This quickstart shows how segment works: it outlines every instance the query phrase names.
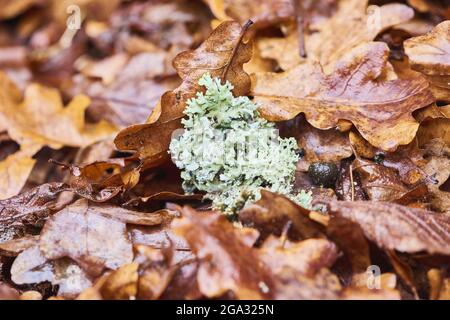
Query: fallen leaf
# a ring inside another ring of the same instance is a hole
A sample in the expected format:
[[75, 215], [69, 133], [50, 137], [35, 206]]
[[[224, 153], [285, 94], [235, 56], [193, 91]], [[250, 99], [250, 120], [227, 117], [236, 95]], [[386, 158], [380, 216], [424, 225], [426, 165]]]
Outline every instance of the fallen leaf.
[[[80, 96], [76, 97], [64, 108], [61, 97], [57, 90], [49, 88], [36, 84], [32, 84], [25, 90], [24, 99], [21, 103], [17, 103], [17, 95], [14, 90], [2, 91], [0, 97], [0, 109], [1, 113], [0, 122], [3, 126], [7, 128], [9, 135], [25, 149], [28, 145], [39, 150], [36, 146], [49, 146], [55, 149], [59, 149], [63, 146], [72, 146], [76, 147], [85, 146], [106, 138], [114, 134], [116, 130], [113, 126], [103, 121], [97, 124], [86, 124], [84, 120], [84, 111], [90, 105], [90, 100], [85, 96]], [[0, 82], [4, 85], [11, 87], [10, 81], [4, 73], [0, 73]]]
[[[388, 81], [377, 81], [386, 64], [389, 50], [384, 43], [368, 43], [355, 48], [337, 63], [336, 68], [332, 74], [326, 76], [319, 65], [312, 63], [303, 64], [289, 71], [281, 73], [264, 73], [255, 75], [252, 93], [255, 97], [255, 101], [261, 105], [259, 110], [264, 118], [271, 121], [282, 121], [291, 119], [301, 112], [305, 113], [306, 120], [316, 128], [327, 129], [337, 126], [340, 119], [351, 121], [356, 127], [363, 137], [373, 145], [384, 150], [394, 150], [400, 145], [407, 144], [411, 142], [415, 136], [419, 125], [411, 115], [413, 111], [429, 105], [433, 100], [426, 81], [420, 78], [406, 80], [400, 79]], [[305, 83], [300, 81], [304, 78], [309, 78]]]
[[308, 123], [304, 118], [300, 116], [281, 124], [280, 134], [283, 136], [293, 137], [297, 140], [298, 146], [304, 150], [304, 154], [297, 163], [297, 170], [308, 171], [309, 166], [315, 162], [337, 162], [341, 160], [352, 156], [353, 153], [347, 134], [339, 132], [340, 131], [334, 129], [328, 130], [322, 130], [315, 128]]
[[51, 217], [46, 223], [41, 233], [40, 240], [40, 248], [44, 256], [48, 259], [53, 260], [66, 257], [73, 259], [91, 275], [97, 275], [105, 268], [112, 269], [116, 269], [123, 265], [131, 262], [133, 258], [132, 246], [124, 223], [114, 219], [104, 217], [102, 214], [98, 213], [95, 207], [89, 206], [87, 200], [80, 200], [60, 211]]
[[436, 95], [441, 100], [450, 102], [450, 21], [444, 21], [436, 26], [434, 29], [425, 35], [409, 39], [404, 42], [405, 52], [408, 56], [412, 69], [416, 70], [424, 74], [433, 85], [439, 89]]
[[29, 151], [18, 151], [0, 162], [0, 175], [5, 178], [1, 180], [0, 187], [0, 200], [9, 198], [18, 194], [25, 184], [35, 164], [36, 160], [31, 157]]
[[270, 289], [273, 285], [273, 280], [268, 268], [258, 260], [256, 253], [246, 245], [239, 232], [223, 216], [212, 213], [199, 213], [185, 206], [183, 210], [183, 218], [174, 221], [173, 227], [176, 233], [186, 238], [192, 250], [200, 261], [197, 277], [199, 289], [206, 297], [220, 297], [231, 290], [238, 299], [260, 299], [271, 296]]
[[349, 219], [359, 224], [367, 238], [375, 243], [381, 248], [388, 250], [394, 250], [411, 253], [425, 251], [431, 254], [437, 254], [450, 255], [450, 250], [449, 242], [450, 238], [450, 218], [447, 216], [424, 210], [405, 207], [394, 203], [370, 202], [354, 201], [356, 202], [339, 201], [329, 202], [329, 209], [332, 215]]
[[323, 236], [320, 226], [308, 217], [310, 211], [295, 203], [284, 196], [265, 190], [261, 190], [261, 199], [253, 204], [246, 207], [239, 213], [239, 219], [243, 225], [257, 229], [260, 233], [260, 237], [262, 240], [271, 235], [281, 236], [284, 228], [287, 223], [292, 223], [292, 226], [288, 229], [288, 234], [291, 239], [297, 240]]
[[9, 19], [14, 17], [20, 14], [28, 9], [33, 6], [43, 1], [39, 0], [24, 0], [12, 1], [4, 0], [0, 2], [0, 7], [1, 5], [2, 9], [0, 13], [0, 20]]
[[280, 243], [280, 239], [271, 236], [266, 240], [258, 251], [260, 259], [267, 265], [274, 274], [278, 274], [283, 273], [283, 269], [289, 268], [302, 275], [313, 278], [322, 268], [330, 268], [334, 263], [338, 256], [338, 250], [335, 244], [325, 239], [310, 239], [295, 243], [288, 241], [284, 243]]
[[[368, 6], [368, 0], [345, 0], [339, 1], [337, 10], [331, 18], [312, 25], [308, 28], [311, 32], [305, 32], [305, 42], [308, 61], [317, 61], [322, 65], [326, 73], [332, 70], [334, 64], [346, 55], [348, 51], [373, 40], [383, 31], [393, 26], [409, 20], [414, 16], [413, 10], [407, 6], [395, 3], [381, 6]], [[283, 70], [289, 70], [295, 67], [300, 63], [306, 61], [298, 54], [299, 50], [298, 33], [293, 31], [285, 38], [278, 38], [266, 39], [260, 42], [260, 49], [264, 58], [271, 58], [277, 60]]]
[[26, 225], [35, 225], [40, 223], [50, 216], [55, 207], [57, 195], [68, 188], [64, 183], [47, 183], [16, 196], [5, 200], [0, 200], [0, 243], [23, 236], [26, 232]]
[[224, 22], [216, 28], [213, 32], [197, 50], [181, 52], [174, 60], [173, 63], [183, 81], [181, 85], [176, 90], [167, 92], [162, 96], [159, 107], [154, 110], [151, 119], [151, 123], [129, 127], [119, 133], [115, 140], [116, 145], [119, 150], [136, 151], [141, 159], [156, 157], [167, 152], [170, 143], [172, 132], [181, 127], [181, 120], [187, 100], [195, 96], [196, 92], [203, 90], [197, 82], [205, 72], [210, 72], [213, 77], [219, 77], [224, 81], [230, 81], [234, 86], [234, 94], [237, 96], [246, 94], [250, 87], [250, 78], [242, 69], [243, 64], [249, 61], [251, 57], [252, 44], [244, 41], [244, 35], [248, 26], [242, 28], [237, 22]]

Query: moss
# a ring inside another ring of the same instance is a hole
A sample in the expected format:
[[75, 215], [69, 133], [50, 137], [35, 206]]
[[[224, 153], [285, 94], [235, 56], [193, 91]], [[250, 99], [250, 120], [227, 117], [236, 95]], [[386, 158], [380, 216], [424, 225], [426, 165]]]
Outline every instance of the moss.
[[[256, 105], [247, 97], [234, 97], [232, 93], [233, 86], [229, 82], [222, 84], [220, 80], [205, 73], [198, 83], [206, 88], [206, 93], [199, 92], [195, 98], [189, 100], [185, 112], [186, 117], [182, 122], [185, 129], [183, 133], [171, 140], [170, 153], [175, 164], [182, 170], [183, 188], [188, 193], [192, 193], [196, 190], [206, 191], [206, 198], [213, 200], [213, 206], [229, 214], [235, 213], [248, 204], [260, 199], [260, 189], [265, 188], [271, 191], [291, 196], [296, 164], [298, 160], [296, 139], [291, 138], [283, 139], [279, 137], [275, 125], [259, 116]], [[307, 206], [310, 201], [307, 194], [301, 192], [301, 196], [294, 198]]]

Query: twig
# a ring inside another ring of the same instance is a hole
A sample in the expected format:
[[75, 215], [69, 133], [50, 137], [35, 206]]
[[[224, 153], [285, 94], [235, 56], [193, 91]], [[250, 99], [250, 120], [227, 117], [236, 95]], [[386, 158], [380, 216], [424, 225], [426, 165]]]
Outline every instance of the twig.
[[299, 44], [299, 54], [302, 58], [306, 58], [307, 54], [305, 45], [304, 26], [304, 8], [302, 0], [293, 0], [293, 5], [296, 18], [297, 31]]
[[349, 167], [350, 173], [351, 190], [351, 201], [354, 201], [355, 195], [354, 181], [353, 174], [353, 167], [351, 163]]

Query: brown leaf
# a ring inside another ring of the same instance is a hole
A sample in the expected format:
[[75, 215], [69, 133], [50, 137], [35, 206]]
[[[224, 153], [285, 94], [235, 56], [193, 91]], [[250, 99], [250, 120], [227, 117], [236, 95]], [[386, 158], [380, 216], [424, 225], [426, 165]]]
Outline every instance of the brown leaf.
[[[414, 13], [412, 9], [405, 5], [394, 3], [381, 6], [368, 6], [368, 0], [344, 0], [339, 1], [337, 11], [331, 18], [312, 25], [309, 28], [310, 32], [306, 32], [305, 37], [306, 50], [309, 61], [318, 61], [323, 67], [327, 74], [333, 67], [334, 63], [346, 55], [346, 52], [360, 45], [374, 40], [377, 35], [383, 31], [397, 24], [407, 21], [413, 17]], [[271, 58], [277, 60], [283, 70], [288, 70], [295, 67], [304, 60], [298, 53], [299, 44], [297, 32], [293, 31], [285, 38], [280, 39], [274, 38], [261, 41], [260, 49], [264, 58]]]
[[352, 274], [364, 273], [371, 264], [369, 245], [367, 241], [364, 237], [364, 234], [358, 224], [347, 219], [338, 217], [330, 219], [327, 229], [327, 233], [330, 239], [332, 239], [345, 254], [350, 263]]
[[239, 220], [246, 226], [256, 228], [260, 233], [261, 240], [272, 234], [280, 237], [286, 224], [292, 222], [292, 225], [288, 232], [289, 237], [295, 240], [312, 238], [313, 237], [322, 237], [323, 235], [319, 225], [312, 221], [308, 217], [310, 210], [305, 209], [284, 196], [265, 190], [261, 190], [261, 199], [243, 209], [239, 214]]
[[282, 136], [295, 137], [299, 147], [303, 149], [305, 154], [300, 159], [297, 165], [297, 170], [307, 171], [311, 163], [318, 162], [337, 162], [343, 159], [350, 157], [353, 153], [349, 140], [346, 134], [334, 129], [328, 130], [320, 130], [311, 126], [302, 116], [298, 116], [293, 119], [285, 123], [281, 123], [281, 127], [280, 132]]
[[58, 194], [63, 191], [67, 190], [67, 185], [60, 183], [47, 183], [12, 198], [0, 201], [0, 242], [4, 242], [21, 236], [25, 234], [27, 225], [38, 225], [48, 217], [52, 213], [52, 209], [55, 209], [55, 202]]
[[18, 194], [25, 184], [35, 164], [36, 160], [31, 157], [29, 151], [20, 151], [13, 154], [7, 157], [7, 158], [0, 162], [0, 174], [3, 178], [0, 182], [0, 199], [5, 199], [9, 198]]
[[450, 101], [450, 21], [444, 21], [438, 25], [431, 31], [425, 35], [409, 39], [404, 42], [405, 51], [409, 58], [412, 69], [416, 70], [424, 74], [436, 89], [433, 93], [441, 100]]
[[107, 277], [99, 291], [103, 299], [108, 300], [128, 300], [136, 298], [137, 292], [138, 268], [138, 263], [132, 263], [123, 266], [109, 275]]
[[0, 20], [12, 18], [20, 14], [28, 9], [33, 6], [43, 1], [39, 0], [20, 0], [14, 1], [2, 0], [1, 2], [0, 0], [0, 5], [2, 9], [0, 12]]
[[426, 152], [425, 156], [428, 161], [421, 168], [430, 176], [434, 179], [426, 182], [431, 194], [431, 203], [432, 209], [441, 212], [450, 212], [450, 194], [449, 190], [440, 190], [448, 180], [450, 176], [450, 146], [440, 139], [434, 139], [424, 146]]
[[258, 251], [260, 259], [267, 265], [274, 274], [281, 274], [285, 268], [289, 268], [302, 275], [313, 278], [322, 268], [330, 268], [334, 263], [338, 256], [338, 251], [335, 244], [325, 239], [310, 239], [295, 243], [290, 242], [280, 243], [280, 239], [271, 236], [266, 240]]
[[410, 187], [402, 182], [401, 177], [396, 170], [384, 166], [368, 160], [360, 159], [355, 159], [352, 165], [353, 169], [360, 177], [362, 187], [370, 200], [377, 201], [400, 201], [404, 202], [421, 199], [428, 194], [428, 190], [424, 184]]
[[0, 300], [18, 300], [19, 298], [19, 292], [16, 290], [5, 284], [0, 282]]
[[256, 254], [246, 243], [242, 238], [242, 234], [229, 223], [224, 216], [212, 213], [199, 213], [185, 206], [182, 218], [174, 221], [173, 227], [175, 232], [186, 238], [192, 250], [200, 261], [197, 277], [199, 289], [206, 297], [221, 297], [229, 291], [233, 292], [237, 299], [261, 299], [271, 297], [271, 290], [273, 283], [272, 276], [266, 266], [259, 261]]
[[416, 252], [425, 251], [432, 254], [437, 254], [450, 255], [450, 217], [419, 209], [414, 209], [391, 203], [373, 202], [360, 202], [334, 201], [329, 204], [329, 209], [332, 215], [349, 219], [359, 224], [367, 238], [375, 243], [381, 248], [388, 250], [394, 250], [411, 253]]
[[251, 1], [235, 0], [223, 0], [224, 9], [227, 15], [243, 24], [247, 21], [251, 20], [256, 23], [257, 26], [262, 27], [274, 24], [291, 19], [294, 15], [294, 11], [291, 0], [270, 0], [261, 2], [256, 0]]
[[353, 166], [351, 160], [341, 162], [340, 174], [336, 182], [335, 188], [336, 194], [340, 200], [354, 201], [355, 200], [366, 200], [366, 196], [363, 189], [359, 175], [353, 170]]
[[[36, 146], [49, 146], [55, 149], [59, 149], [63, 146], [71, 146], [75, 147], [86, 146], [92, 143], [106, 138], [114, 134], [116, 130], [113, 126], [104, 121], [97, 124], [86, 124], [84, 118], [85, 109], [89, 106], [90, 100], [85, 96], [76, 96], [65, 108], [59, 93], [56, 89], [49, 88], [36, 84], [32, 84], [26, 89], [22, 103], [14, 90], [2, 90], [0, 94], [0, 124], [7, 128], [9, 136], [25, 148], [30, 145], [39, 150]], [[0, 73], [0, 82], [4, 85], [11, 87], [10, 81], [4, 73]]]
[[175, 268], [172, 264], [173, 248], [156, 249], [144, 246], [135, 246], [136, 259], [135, 260], [139, 265], [138, 293], [139, 299], [152, 300], [159, 299], [166, 289], [174, 274]]
[[119, 150], [136, 151], [140, 159], [158, 157], [165, 154], [170, 143], [172, 132], [181, 126], [181, 120], [187, 100], [195, 96], [196, 92], [203, 91], [197, 82], [205, 72], [209, 72], [213, 77], [219, 77], [224, 81], [230, 81], [234, 86], [234, 94], [238, 96], [247, 94], [250, 87], [250, 78], [243, 70], [242, 65], [251, 59], [252, 44], [244, 39], [244, 34], [248, 26], [242, 28], [237, 22], [225, 22], [218, 26], [199, 48], [195, 50], [182, 52], [174, 59], [173, 63], [183, 81], [181, 85], [176, 90], [167, 92], [162, 96], [159, 107], [154, 110], [148, 124], [132, 126], [120, 132], [115, 139], [116, 146]]
[[[75, 203], [58, 212], [47, 221], [41, 233], [40, 240], [40, 248], [44, 256], [48, 259], [54, 260], [59, 258], [68, 257], [74, 260], [78, 263], [89, 273], [93, 275], [97, 275], [105, 268], [116, 269], [125, 264], [130, 263], [133, 258], [132, 246], [128, 236], [125, 223], [119, 221], [114, 219], [104, 217], [94, 206], [89, 206], [87, 200], [80, 200]], [[123, 212], [133, 215], [133, 212], [118, 208], [115, 210], [123, 210]]]
[[3, 256], [16, 256], [22, 252], [30, 248], [38, 245], [39, 241], [39, 236], [25, 236], [25, 237], [17, 239], [11, 240], [1, 243], [0, 244], [0, 255]]
[[[356, 127], [363, 137], [373, 145], [384, 150], [394, 150], [400, 145], [410, 143], [414, 137], [419, 125], [412, 116], [412, 112], [428, 105], [434, 101], [432, 96], [428, 89], [428, 83], [419, 77], [408, 80], [397, 79], [389, 81], [376, 79], [381, 75], [386, 64], [389, 50], [385, 44], [376, 42], [362, 45], [354, 49], [336, 63], [336, 68], [332, 74], [326, 76], [319, 65], [312, 63], [303, 64], [289, 71], [277, 74], [271, 73], [255, 74], [252, 93], [255, 97], [255, 101], [261, 105], [260, 110], [262, 116], [271, 121], [280, 121], [292, 119], [299, 113], [305, 113], [307, 121], [317, 128], [324, 129], [335, 127], [340, 119], [351, 121]], [[302, 78], [308, 78], [307, 82], [301, 82]]]

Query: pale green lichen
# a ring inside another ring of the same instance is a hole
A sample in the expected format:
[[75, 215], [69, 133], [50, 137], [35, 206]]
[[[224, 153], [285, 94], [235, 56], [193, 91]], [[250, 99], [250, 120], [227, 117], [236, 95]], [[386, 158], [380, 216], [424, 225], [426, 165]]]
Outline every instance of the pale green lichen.
[[246, 205], [259, 199], [261, 188], [287, 195], [305, 207], [311, 207], [311, 194], [303, 192], [296, 195], [292, 194], [292, 186], [298, 157], [296, 153], [297, 145], [295, 138], [280, 138], [274, 124], [259, 116], [256, 105], [247, 96], [234, 97], [232, 93], [233, 86], [229, 82], [222, 84], [220, 80], [205, 74], [198, 82], [207, 89], [205, 93], [199, 92], [195, 98], [189, 100], [184, 113], [187, 117], [182, 121], [185, 129], [183, 133], [171, 140], [170, 153], [175, 164], [182, 170], [183, 188], [188, 193], [192, 193], [196, 190], [206, 191], [206, 198], [213, 200], [213, 206], [229, 214], [235, 213]]

